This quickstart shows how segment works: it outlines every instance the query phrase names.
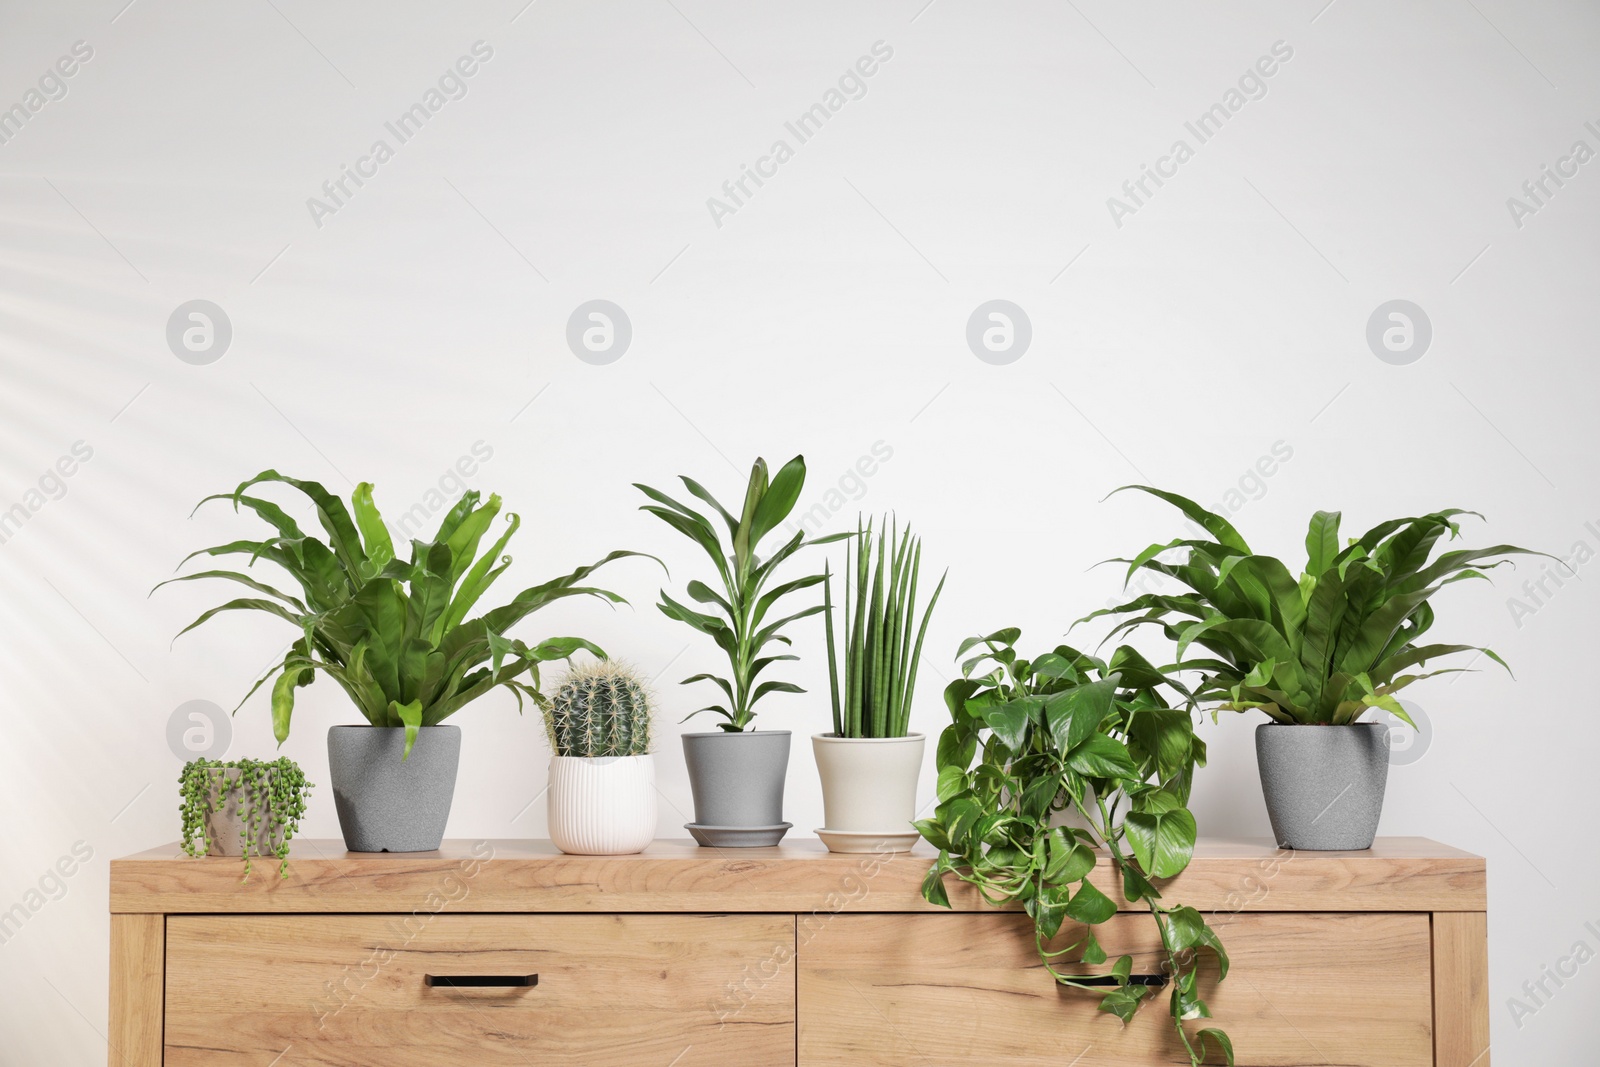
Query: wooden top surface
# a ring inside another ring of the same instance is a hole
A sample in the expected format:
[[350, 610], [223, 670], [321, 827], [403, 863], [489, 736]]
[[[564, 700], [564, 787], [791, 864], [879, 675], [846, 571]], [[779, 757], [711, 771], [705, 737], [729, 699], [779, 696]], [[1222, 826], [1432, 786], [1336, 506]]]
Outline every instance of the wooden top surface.
[[[687, 840], [658, 840], [639, 855], [602, 857], [568, 856], [544, 840], [449, 840], [435, 853], [353, 854], [331, 839], [293, 841], [287, 879], [278, 878], [276, 861], [256, 860], [249, 882], [241, 884], [242, 861], [236, 858], [188, 858], [175, 843], [111, 862], [110, 910], [114, 913], [349, 912], [381, 913], [438, 912], [941, 912], [921, 898], [920, 885], [936, 853], [924, 843], [910, 854], [882, 856], [828, 853], [819, 841], [803, 840], [770, 848], [702, 848]], [[1189, 869], [1163, 887], [1164, 898], [1209, 911], [1486, 911], [1485, 860], [1424, 838], [1381, 838], [1363, 852], [1295, 852], [1279, 849], [1266, 839], [1206, 839], [1199, 843]], [[976, 892], [947, 877], [951, 905], [958, 911], [988, 910]], [[1102, 859], [1093, 880], [1107, 894], [1121, 901], [1107, 858]]]

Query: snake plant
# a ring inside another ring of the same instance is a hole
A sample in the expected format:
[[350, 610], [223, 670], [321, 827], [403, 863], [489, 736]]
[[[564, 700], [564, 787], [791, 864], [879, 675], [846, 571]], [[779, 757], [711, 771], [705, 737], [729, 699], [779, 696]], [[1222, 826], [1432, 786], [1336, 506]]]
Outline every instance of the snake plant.
[[[255, 682], [239, 706], [272, 677], [271, 709], [274, 734], [280, 744], [288, 738], [296, 688], [311, 685], [320, 671], [346, 691], [371, 726], [405, 728], [404, 758], [408, 758], [420, 727], [435, 725], [499, 685], [543, 709], [538, 667], [543, 662], [568, 659], [581, 648], [603, 658], [604, 652], [584, 638], [553, 637], [531, 646], [507, 633], [518, 621], [555, 600], [580, 594], [625, 604], [623, 597], [604, 589], [580, 584], [593, 571], [614, 560], [640, 553], [616, 550], [595, 563], [517, 594], [508, 602], [469, 619], [468, 615], [512, 561], [503, 552], [521, 521], [511, 512], [504, 532], [481, 557], [478, 548], [501, 510], [501, 498], [468, 491], [447, 513], [431, 541], [412, 540], [410, 560], [399, 559], [368, 482], [355, 487], [349, 508], [321, 485], [266, 470], [229, 493], [207, 496], [198, 506], [217, 499], [250, 509], [276, 532], [263, 540], [238, 540], [192, 553], [183, 563], [198, 556], [246, 556], [250, 566], [263, 559], [279, 566], [299, 587], [299, 597], [235, 570], [205, 570], [162, 583], [223, 578], [271, 598], [239, 598], [203, 612], [178, 637], [226, 611], [261, 611], [289, 622], [300, 633], [282, 659]], [[312, 501], [327, 540], [306, 534], [279, 505], [247, 492], [262, 483], [285, 483]]]
[[[1142, 568], [1187, 586], [1183, 593], [1152, 592], [1086, 617], [1110, 614], [1124, 617], [1111, 636], [1148, 624], [1158, 625], [1175, 644], [1178, 666], [1202, 673], [1193, 697], [1217, 711], [1258, 709], [1277, 723], [1349, 725], [1370, 708], [1379, 708], [1414, 726], [1394, 694], [1417, 680], [1465, 668], [1415, 672], [1432, 660], [1463, 652], [1481, 653], [1504, 667], [1506, 663], [1490, 649], [1464, 644], [1418, 643], [1435, 621], [1430, 598], [1449, 583], [1480, 578], [1515, 554], [1544, 554], [1510, 545], [1432, 554], [1442, 535], [1459, 536], [1458, 516], [1478, 513], [1452, 509], [1384, 522], [1341, 545], [1339, 512], [1319, 511], [1312, 516], [1306, 538], [1307, 561], [1298, 580], [1280, 559], [1255, 553], [1227, 520], [1178, 495], [1145, 486], [1126, 486], [1170, 502], [1211, 536], [1152, 544], [1133, 558], [1110, 561], [1128, 564], [1128, 579]], [[1212, 655], [1184, 660], [1194, 646]], [[1168, 552], [1183, 553], [1175, 562], [1162, 560]]]
[[825, 566], [824, 613], [835, 735], [848, 738], [899, 738], [907, 736], [917, 671], [928, 623], [944, 584], [943, 575], [926, 606], [912, 642], [922, 543], [907, 529], [895, 532], [887, 519], [879, 529], [875, 550], [870, 520], [864, 527], [858, 518], [853, 566], [849, 544], [846, 548], [843, 642], [844, 662], [842, 685], [836, 648], [831, 573]]

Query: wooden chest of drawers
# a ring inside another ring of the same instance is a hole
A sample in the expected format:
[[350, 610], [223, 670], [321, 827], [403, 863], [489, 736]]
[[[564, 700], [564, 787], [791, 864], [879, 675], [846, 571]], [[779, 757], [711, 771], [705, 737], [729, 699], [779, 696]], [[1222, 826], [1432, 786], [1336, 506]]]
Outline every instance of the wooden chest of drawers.
[[[1183, 1062], [1159, 998], [1126, 1028], [1040, 971], [1027, 920], [952, 889], [953, 912], [926, 905], [917, 891], [932, 855], [843, 856], [806, 842], [771, 849], [717, 850], [661, 841], [637, 857], [567, 857], [540, 841], [450, 842], [437, 854], [349, 855], [333, 842], [296, 842], [287, 881], [265, 863], [242, 885], [239, 860], [184, 858], [175, 846], [112, 862], [111, 1067], [424, 1067], [537, 1063], [741, 1067], [790, 1064], [914, 1065], [987, 1063], [1135, 1067]], [[1257, 842], [1207, 841], [1167, 895], [1206, 911], [1234, 960], [1228, 980], [1204, 991], [1218, 1022], [1233, 1036], [1240, 1066], [1488, 1067], [1485, 862], [1422, 839], [1382, 839], [1370, 853], [1286, 853]], [[1099, 935], [1109, 952], [1134, 954], [1136, 970], [1158, 970], [1150, 920], [1129, 912], [1114, 918]]]

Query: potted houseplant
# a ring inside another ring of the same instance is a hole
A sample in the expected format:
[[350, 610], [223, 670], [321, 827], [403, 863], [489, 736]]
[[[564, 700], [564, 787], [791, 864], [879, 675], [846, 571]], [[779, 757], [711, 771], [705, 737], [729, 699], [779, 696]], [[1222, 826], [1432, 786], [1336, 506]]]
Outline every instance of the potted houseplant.
[[313, 787], [297, 764], [286, 757], [273, 761], [242, 760], [226, 762], [201, 759], [187, 763], [180, 774], [182, 849], [192, 857], [207, 855], [244, 857], [244, 879], [250, 875], [253, 858], [271, 856], [278, 858], [280, 877], [287, 878], [287, 860], [290, 842], [306, 809], [306, 800]]
[[[1013, 628], [963, 642], [957, 656], [982, 645], [944, 692], [952, 720], [937, 744], [939, 804], [933, 816], [915, 825], [940, 852], [921, 888], [928, 902], [949, 908], [946, 875], [972, 886], [991, 906], [1021, 906], [1031, 920], [1041, 965], [1060, 986], [1100, 997], [1099, 1009], [1129, 1022], [1145, 998], [1165, 986], [1173, 1025], [1192, 1065], [1204, 1063], [1212, 1050], [1233, 1064], [1232, 1042], [1220, 1028], [1185, 1025], [1211, 1016], [1198, 987], [1201, 955], [1215, 955], [1221, 980], [1226, 978], [1229, 957], [1199, 911], [1164, 899], [1156, 884], [1180, 875], [1192, 858], [1198, 827], [1187, 806], [1194, 770], [1205, 763], [1205, 744], [1194, 733], [1190, 711], [1170, 704], [1165, 691], [1183, 694], [1182, 687], [1129, 646], [1118, 647], [1107, 663], [1065, 645], [1031, 660], [1019, 658], [1014, 646], [1021, 632]], [[1105, 886], [1149, 912], [1161, 936], [1161, 973], [1133, 974], [1133, 957], [1121, 955], [1110, 967], [1094, 930], [1120, 910]]]
[[857, 525], [852, 563], [851, 544], [846, 545], [842, 634], [836, 642], [830, 570], [825, 566], [824, 614], [833, 714], [833, 732], [812, 735], [813, 747], [823, 790], [825, 827], [816, 831], [830, 850], [838, 852], [907, 851], [918, 839], [912, 823], [925, 743], [924, 734], [910, 732], [909, 722], [922, 646], [928, 623], [945, 581], [942, 575], [917, 622], [917, 595], [922, 545], [908, 527], [901, 533], [885, 518], [874, 545], [872, 525]]
[[[1180, 496], [1144, 486], [1129, 486], [1175, 505], [1207, 535], [1151, 545], [1128, 563], [1128, 578], [1141, 568], [1184, 585], [1182, 593], [1150, 593], [1097, 613], [1125, 616], [1113, 634], [1154, 623], [1175, 643], [1178, 666], [1200, 673], [1193, 700], [1217, 711], [1259, 709], [1271, 721], [1256, 728], [1256, 744], [1263, 789], [1275, 836], [1282, 847], [1310, 850], [1359, 850], [1371, 847], [1381, 814], [1389, 764], [1386, 725], [1358, 720], [1374, 707], [1414, 726], [1394, 694], [1417, 680], [1463, 668], [1421, 671], [1430, 661], [1461, 652], [1478, 652], [1505, 666], [1493, 651], [1463, 644], [1419, 643], [1435, 619], [1429, 598], [1452, 581], [1487, 577], [1484, 572], [1527, 550], [1510, 545], [1432, 554], [1442, 535], [1457, 538], [1459, 508], [1388, 521], [1341, 545], [1339, 512], [1315, 512], [1306, 536], [1307, 562], [1298, 578], [1275, 557], [1255, 554], [1229, 521]], [[1211, 655], [1184, 660], [1193, 647]]]
[[[460, 745], [460, 729], [442, 721], [498, 685], [543, 707], [538, 664], [568, 658], [580, 648], [604, 657], [603, 651], [581, 637], [552, 638], [531, 646], [506, 632], [527, 615], [560, 598], [583, 594], [622, 604], [616, 593], [580, 584], [595, 569], [632, 552], [613, 552], [596, 563], [519, 593], [507, 603], [468, 619], [479, 600], [512, 561], [501, 555], [521, 522], [513, 513], [502, 536], [480, 557], [478, 547], [501, 509], [500, 497], [469, 491], [447, 513], [431, 541], [412, 540], [410, 561], [398, 558], [368, 482], [355, 488], [350, 509], [316, 482], [293, 479], [269, 470], [241, 484], [233, 493], [212, 496], [252, 510], [276, 530], [267, 540], [238, 540], [190, 555], [242, 555], [275, 563], [300, 587], [298, 597], [235, 570], [205, 570], [170, 581], [218, 578], [242, 584], [269, 598], [240, 598], [203, 612], [179, 636], [225, 611], [255, 609], [290, 622], [300, 635], [244, 698], [275, 677], [270, 699], [274, 733], [280, 745], [288, 736], [296, 691], [324, 673], [345, 690], [370, 725], [332, 727], [328, 734], [330, 773], [342, 832], [351, 851], [427, 851], [439, 847], [452, 803]], [[286, 483], [312, 500], [327, 540], [306, 534], [280, 506], [246, 492], [260, 483]]]
[[552, 842], [566, 854], [611, 855], [638, 853], [653, 839], [656, 827], [655, 771], [650, 749], [651, 706], [647, 687], [629, 667], [605, 660], [574, 666], [558, 685], [544, 712], [552, 755], [549, 771], [549, 831]]
[[787, 652], [764, 654], [769, 645], [791, 643], [781, 631], [787, 624], [824, 610], [820, 603], [775, 619], [777, 605], [791, 595], [825, 581], [820, 572], [776, 584], [777, 569], [801, 548], [840, 539], [848, 534], [809, 540], [802, 528], [763, 557], [759, 547], [788, 517], [800, 495], [806, 477], [803, 456], [795, 456], [770, 479], [764, 459], [755, 460], [737, 518], [693, 478], [680, 478], [690, 493], [713, 508], [726, 528], [726, 543], [708, 517], [647, 485], [635, 484], [652, 502], [641, 507], [696, 543], [709, 555], [716, 569], [721, 591], [697, 580], [687, 584], [688, 597], [709, 610], [697, 611], [661, 591], [659, 610], [711, 638], [729, 659], [730, 677], [700, 672], [682, 683], [712, 682], [722, 691], [728, 703], [710, 705], [690, 714], [711, 711], [723, 720], [716, 731], [685, 733], [683, 742], [695, 808], [695, 822], [685, 826], [702, 846], [760, 846], [777, 844], [791, 825], [782, 819], [782, 801], [790, 747], [790, 731], [751, 731], [757, 702], [772, 692], [801, 693], [804, 689], [788, 681], [756, 679], [770, 664], [798, 659]]

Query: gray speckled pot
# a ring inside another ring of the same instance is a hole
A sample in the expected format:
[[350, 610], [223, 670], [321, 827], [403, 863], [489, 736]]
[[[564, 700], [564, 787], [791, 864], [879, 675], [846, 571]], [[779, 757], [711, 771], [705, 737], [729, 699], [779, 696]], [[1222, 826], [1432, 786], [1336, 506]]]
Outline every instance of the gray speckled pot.
[[412, 852], [436, 850], [441, 844], [453, 799], [461, 742], [459, 726], [422, 727], [408, 759], [402, 761], [405, 729], [364, 726], [337, 726], [330, 728], [328, 738], [330, 773], [338, 817], [347, 848], [355, 852]]
[[715, 842], [720, 845], [775, 845], [789, 826], [783, 822], [783, 797], [792, 736], [789, 731], [754, 731], [735, 733], [716, 731], [684, 733], [682, 739], [694, 802], [696, 827], [732, 830], [759, 827], [768, 828], [770, 839], [742, 839], [751, 835], [730, 834]]
[[1275, 837], [1280, 847], [1318, 851], [1363, 850], [1371, 847], [1381, 816], [1389, 766], [1387, 727], [1380, 723], [1358, 723], [1345, 726], [1268, 724], [1256, 728], [1256, 747], [1263, 790]]
[[[221, 797], [223, 782], [235, 783], [242, 772], [237, 768], [221, 768], [211, 770], [212, 785], [205, 820], [206, 833], [210, 843], [208, 855], [238, 857], [243, 855], [246, 820], [242, 809], [244, 798], [237, 792], [231, 793], [224, 802]], [[257, 855], [271, 855], [282, 839], [286, 828], [263, 809], [255, 812], [252, 821]]]

